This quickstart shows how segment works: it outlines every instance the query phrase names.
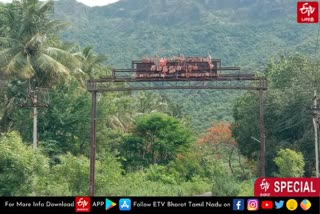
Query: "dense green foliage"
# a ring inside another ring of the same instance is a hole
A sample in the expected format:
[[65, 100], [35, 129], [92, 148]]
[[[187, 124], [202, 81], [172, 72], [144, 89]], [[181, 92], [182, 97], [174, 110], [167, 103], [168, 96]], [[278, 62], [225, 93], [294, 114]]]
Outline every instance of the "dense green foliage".
[[[276, 167], [273, 161], [279, 149], [284, 148], [290, 148], [303, 153], [305, 162], [305, 175], [309, 176], [313, 175], [314, 161], [314, 139], [312, 117], [312, 110], [314, 89], [319, 89], [319, 83], [320, 79], [317, 62], [315, 60], [298, 55], [291, 55], [293, 56], [283, 57], [278, 60], [271, 60], [266, 69], [266, 74], [269, 81], [269, 88], [266, 93], [265, 108], [266, 141], [267, 175], [271, 175], [276, 171]], [[257, 94], [253, 93], [248, 93], [239, 99], [234, 107], [234, 120], [233, 133], [236, 138], [241, 150], [243, 154], [250, 158], [257, 159], [259, 158], [260, 145], [250, 137], [259, 137], [259, 100]]]
[[168, 162], [175, 159], [177, 154], [185, 152], [185, 151], [192, 142], [190, 131], [175, 118], [159, 113], [153, 113], [148, 115], [144, 115], [136, 118], [136, 122], [131, 135], [126, 136], [121, 146], [121, 150], [120, 150], [126, 159], [125, 168], [139, 168], [153, 164], [168, 164]]
[[23, 143], [21, 138], [18, 133], [14, 132], [10, 132], [0, 137], [0, 161], [1, 165], [0, 182], [1, 180], [0, 193], [2, 195], [13, 196], [17, 196], [32, 195], [33, 192], [39, 194], [41, 194], [46, 185], [45, 180], [42, 179], [47, 175], [49, 167], [48, 159], [41, 152], [37, 151], [33, 151], [31, 147], [29, 147]]
[[[300, 152], [298, 153], [294, 151], [287, 148], [288, 149], [280, 149], [278, 152], [278, 156], [274, 159], [275, 163], [278, 167], [279, 171], [276, 175], [279, 177], [302, 177], [304, 173], [304, 167], [305, 165], [302, 153]], [[289, 166], [288, 162], [289, 163], [291, 164]]]
[[[314, 88], [320, 91], [319, 60], [309, 56], [317, 49], [316, 39], [309, 35], [317, 30], [317, 25], [299, 25], [295, 23], [295, 4], [288, 0], [276, 1], [228, 0], [224, 1], [212, 0], [163, 0], [159, 1], [143, 0], [123, 0], [105, 7], [89, 8], [73, 0], [57, 1], [22, 0], [0, 6], [0, 195], [9, 196], [31, 195], [68, 196], [88, 194], [89, 187], [90, 121], [91, 100], [85, 86], [85, 80], [109, 75], [111, 67], [121, 68], [130, 64], [131, 60], [147, 55], [173, 56], [181, 53], [188, 55], [211, 55], [215, 58], [221, 58], [223, 65], [241, 66], [242, 72], [257, 72], [268, 77], [269, 89], [266, 93], [265, 109], [267, 176], [314, 176], [314, 140], [311, 108]], [[249, 196], [253, 194], [253, 179], [259, 176], [259, 144], [251, 138], [259, 138], [259, 101], [257, 92], [201, 91], [186, 90], [163, 92], [123, 92], [98, 94], [97, 105], [97, 142], [95, 195], [156, 196], [196, 195], [209, 191], [218, 196], [236, 195]], [[19, 108], [20, 103], [31, 104], [30, 96], [37, 94], [39, 103], [49, 104], [48, 108], [38, 108], [38, 127], [39, 145], [34, 150], [31, 146], [32, 139], [33, 116], [30, 108]], [[48, 90], [35, 90], [37, 86]]]

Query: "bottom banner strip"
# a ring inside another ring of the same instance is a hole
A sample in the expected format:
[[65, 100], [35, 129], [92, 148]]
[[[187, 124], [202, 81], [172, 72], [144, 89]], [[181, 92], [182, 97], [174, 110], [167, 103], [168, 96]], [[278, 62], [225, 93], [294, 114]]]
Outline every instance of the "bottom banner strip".
[[202, 213], [211, 213], [222, 212], [225, 214], [237, 211], [243, 211], [240, 213], [252, 213], [252, 211], [259, 211], [259, 213], [282, 213], [287, 211], [299, 213], [319, 213], [319, 197], [311, 197], [307, 198], [299, 197], [292, 197], [288, 198], [282, 197], [100, 197], [79, 196], [75, 197], [0, 197], [0, 203], [1, 213], [11, 214], [12, 213], [53, 213], [57, 214], [72, 213], [121, 213], [125, 212], [136, 213], [151, 213], [159, 211], [172, 211], [176, 212], [189, 210]]

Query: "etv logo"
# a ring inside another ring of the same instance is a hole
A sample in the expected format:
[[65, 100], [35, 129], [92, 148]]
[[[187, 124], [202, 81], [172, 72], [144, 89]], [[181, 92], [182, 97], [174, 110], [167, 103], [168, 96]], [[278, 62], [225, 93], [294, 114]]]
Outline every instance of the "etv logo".
[[75, 212], [90, 212], [91, 207], [90, 198], [91, 197], [76, 197], [75, 200]]
[[318, 2], [316, 1], [312, 1], [310, 2], [297, 2], [297, 22], [300, 23], [318, 23]]
[[265, 180], [267, 179], [263, 179], [260, 184], [261, 191], [262, 190], [264, 190], [264, 192], [267, 192], [268, 188], [269, 190], [270, 184]]

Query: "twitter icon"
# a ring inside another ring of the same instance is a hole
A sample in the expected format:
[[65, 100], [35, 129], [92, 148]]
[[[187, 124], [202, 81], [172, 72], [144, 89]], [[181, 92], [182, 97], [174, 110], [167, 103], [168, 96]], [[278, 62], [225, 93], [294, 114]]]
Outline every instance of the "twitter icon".
[[280, 202], [275, 201], [275, 209], [281, 209], [283, 206], [284, 205], [284, 201], [282, 200], [278, 201]]

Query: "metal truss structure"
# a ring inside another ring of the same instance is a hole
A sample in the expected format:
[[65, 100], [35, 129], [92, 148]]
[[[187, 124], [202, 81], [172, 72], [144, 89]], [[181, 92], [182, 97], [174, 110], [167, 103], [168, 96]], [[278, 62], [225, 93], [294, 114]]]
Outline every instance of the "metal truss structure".
[[[137, 78], [131, 75], [135, 71], [132, 69], [114, 69], [112, 76], [98, 79], [87, 80], [87, 89], [92, 95], [91, 124], [91, 141], [90, 164], [90, 187], [89, 191], [91, 196], [94, 196], [95, 165], [96, 147], [96, 107], [97, 93], [121, 91], [142, 90], [164, 90], [173, 89], [177, 90], [182, 89], [205, 89], [228, 90], [254, 90], [259, 91], [260, 107], [260, 147], [261, 169], [261, 177], [265, 177], [265, 139], [264, 116], [264, 110], [263, 106], [264, 100], [264, 94], [263, 92], [267, 90], [267, 79], [264, 77], [258, 77], [252, 74], [230, 73], [232, 74], [221, 74], [211, 77], [192, 77], [188, 78], [174, 77], [156, 78], [152, 77], [144, 78]], [[237, 67], [227, 67], [223, 68], [219, 68], [218, 71], [225, 70], [241, 70]], [[116, 75], [120, 73], [122, 75]]]

